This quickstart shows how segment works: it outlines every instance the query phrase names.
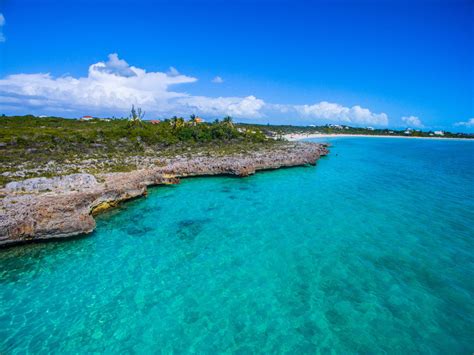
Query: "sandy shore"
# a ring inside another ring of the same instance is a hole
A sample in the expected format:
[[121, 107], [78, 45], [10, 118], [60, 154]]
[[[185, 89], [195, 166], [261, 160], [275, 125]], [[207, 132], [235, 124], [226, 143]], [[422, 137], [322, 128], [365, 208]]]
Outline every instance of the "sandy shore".
[[410, 139], [420, 139], [441, 140], [449, 140], [464, 141], [469, 140], [474, 141], [474, 139], [458, 138], [436, 137], [421, 137], [407, 136], [385, 135], [368, 135], [346, 134], [287, 134], [282, 137], [289, 141], [296, 141], [305, 139], [320, 138], [325, 138], [348, 137], [359, 137], [382, 138], [387, 138]]

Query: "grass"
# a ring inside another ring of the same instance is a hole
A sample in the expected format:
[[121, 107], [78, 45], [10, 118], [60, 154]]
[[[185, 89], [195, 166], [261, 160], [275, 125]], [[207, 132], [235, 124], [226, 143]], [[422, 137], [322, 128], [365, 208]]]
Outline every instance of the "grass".
[[176, 117], [157, 124], [152, 124], [146, 121], [134, 123], [125, 119], [107, 120], [98, 119], [83, 121], [55, 117], [39, 118], [32, 116], [0, 117], [0, 185], [10, 181], [39, 176], [51, 176], [82, 172], [96, 173], [101, 172], [132, 171], [138, 167], [137, 161], [145, 161], [149, 164], [159, 164], [160, 160], [177, 156], [201, 154], [222, 155], [242, 153], [279, 143], [269, 139], [257, 128], [237, 128], [230, 119], [208, 123], [194, 123]]

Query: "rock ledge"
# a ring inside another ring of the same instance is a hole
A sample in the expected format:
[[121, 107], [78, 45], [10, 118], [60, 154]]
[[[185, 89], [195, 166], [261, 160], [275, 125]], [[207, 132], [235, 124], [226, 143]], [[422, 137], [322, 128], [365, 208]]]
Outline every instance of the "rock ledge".
[[75, 174], [61, 177], [28, 179], [24, 181], [8, 183], [0, 192], [3, 197], [0, 201], [0, 246], [23, 242], [55, 238], [64, 238], [92, 232], [95, 227], [94, 215], [116, 206], [122, 201], [147, 194], [147, 186], [154, 185], [179, 183], [179, 177], [218, 175], [248, 176], [259, 170], [264, 170], [295, 166], [314, 165], [320, 157], [329, 153], [325, 145], [313, 143], [293, 143], [278, 147], [273, 147], [269, 150], [229, 156], [217, 157], [178, 158], [170, 161], [163, 166], [124, 173], [99, 174], [98, 179], [89, 174]]

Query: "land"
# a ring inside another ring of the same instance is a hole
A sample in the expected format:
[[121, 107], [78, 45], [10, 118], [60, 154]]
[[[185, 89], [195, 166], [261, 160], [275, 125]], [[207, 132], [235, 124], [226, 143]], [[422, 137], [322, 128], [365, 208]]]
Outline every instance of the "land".
[[[440, 140], [466, 140], [470, 138], [453, 137], [431, 136], [394, 135], [387, 135], [349, 134], [340, 133], [338, 134], [323, 134], [297, 133], [293, 134], [283, 134], [282, 138], [288, 141], [298, 141], [308, 139], [334, 138], [337, 137], [360, 137], [373, 138], [408, 139], [417, 139]], [[470, 140], [474, 140], [474, 136], [473, 138]]]
[[12, 181], [36, 177], [51, 177], [79, 173], [96, 174], [110, 172], [125, 172], [152, 167], [161, 164], [166, 164], [167, 159], [174, 158], [212, 155], [221, 156], [237, 153], [244, 153], [279, 144], [267, 138], [259, 129], [236, 127], [230, 118], [212, 123], [198, 123], [176, 117], [154, 124], [146, 121], [125, 119], [96, 119], [85, 121], [55, 117], [40, 118], [32, 116], [17, 116], [15, 117], [0, 117], [0, 186]]
[[157, 124], [128, 120], [93, 120], [84, 122], [59, 118], [37, 118], [29, 116], [1, 118], [0, 140], [2, 176], [5, 186], [0, 189], [0, 246], [54, 238], [64, 238], [89, 233], [95, 228], [94, 216], [126, 200], [146, 195], [148, 185], [176, 184], [185, 176], [231, 175], [243, 177], [253, 174], [257, 171], [295, 166], [314, 165], [319, 158], [328, 153], [326, 146], [321, 144], [283, 141], [269, 138], [259, 128], [237, 126], [229, 118], [211, 123], [198, 123], [178, 118], [173, 118]]
[[316, 138], [338, 135], [349, 136], [365, 136], [402, 137], [431, 138], [452, 139], [450, 138], [464, 139], [474, 139], [474, 134], [464, 133], [456, 133], [445, 131], [431, 131], [433, 130], [424, 131], [420, 129], [407, 128], [402, 130], [390, 129], [379, 129], [371, 127], [354, 127], [346, 125], [338, 125], [330, 124], [319, 126], [314, 125], [308, 126], [278, 125], [265, 125], [243, 124], [241, 126], [251, 129], [259, 129], [265, 134], [273, 137], [277, 139], [299, 139], [315, 137]]

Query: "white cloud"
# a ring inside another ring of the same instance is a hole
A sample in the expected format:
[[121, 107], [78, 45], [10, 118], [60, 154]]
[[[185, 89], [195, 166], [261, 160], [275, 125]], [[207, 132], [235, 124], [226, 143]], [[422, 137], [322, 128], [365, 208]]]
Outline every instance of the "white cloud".
[[115, 54], [110, 54], [108, 62], [99, 62], [90, 66], [87, 77], [81, 77], [77, 78], [70, 76], [59, 77], [55, 78], [48, 73], [10, 75], [0, 80], [0, 103], [7, 101], [10, 105], [15, 104], [20, 107], [78, 112], [89, 109], [99, 111], [115, 112], [128, 109], [133, 104], [145, 106], [155, 112], [174, 109], [172, 103], [173, 99], [186, 96], [186, 94], [170, 91], [169, 87], [173, 85], [196, 82], [196, 78], [183, 75], [171, 76], [161, 72], [147, 72], [142, 69], [130, 66], [124, 61], [119, 59]]
[[358, 105], [351, 107], [346, 107], [339, 104], [324, 101], [311, 105], [298, 105], [294, 106], [295, 110], [304, 117], [312, 119], [327, 121], [334, 121], [355, 124], [363, 124], [384, 125], [388, 125], [388, 116], [384, 113], [374, 113], [369, 110]]
[[264, 101], [253, 96], [248, 96], [243, 98], [237, 97], [223, 97], [213, 98], [201, 96], [189, 96], [178, 100], [182, 105], [187, 106], [205, 114], [214, 116], [219, 115], [222, 113], [237, 117], [252, 118], [256, 118], [263, 117], [262, 109], [265, 105]]
[[169, 90], [173, 85], [197, 82], [196, 78], [180, 74], [175, 68], [171, 67], [167, 73], [159, 72], [148, 72], [144, 70], [130, 65], [115, 54], [109, 54], [108, 61], [96, 63], [90, 66], [87, 77], [76, 78], [71, 76], [54, 77], [48, 73], [10, 75], [0, 80], [0, 103], [9, 107], [17, 107], [32, 110], [51, 110], [61, 112], [70, 112], [80, 114], [91, 111], [96, 112], [113, 113], [126, 112], [132, 104], [143, 106], [149, 113], [166, 115], [183, 114], [190, 112], [198, 112], [211, 115], [232, 115], [236, 117], [243, 117], [252, 118], [261, 116], [260, 110], [264, 105], [263, 101], [252, 96], [244, 97], [223, 97], [213, 98], [201, 96], [192, 96], [185, 93]]
[[108, 55], [108, 61], [104, 63], [99, 63], [95, 64], [95, 69], [98, 71], [116, 75], [120, 76], [129, 77], [138, 75], [132, 70], [128, 63], [124, 59], [119, 59], [117, 53], [113, 53]]
[[15, 74], [0, 78], [0, 105], [4, 108], [18, 113], [55, 114], [67, 113], [68, 117], [86, 114], [103, 115], [126, 115], [132, 104], [141, 107], [151, 115], [169, 116], [178, 115], [186, 115], [193, 113], [217, 117], [225, 115], [229, 115], [239, 118], [284, 120], [293, 119], [295, 123], [313, 122], [318, 120], [358, 125], [387, 125], [389, 119], [385, 113], [373, 113], [369, 109], [358, 106], [348, 107], [324, 101], [310, 105], [270, 104], [252, 95], [241, 97], [211, 97], [189, 94], [182, 90], [175, 89], [177, 85], [195, 83], [198, 79], [180, 73], [176, 68], [172, 67], [166, 72], [152, 72], [130, 65], [115, 53], [108, 55], [108, 60], [90, 65], [87, 76], [81, 77], [74, 77], [70, 75], [55, 77], [48, 73], [22, 74]]
[[405, 116], [400, 119], [407, 124], [409, 126], [420, 128], [424, 127], [423, 123], [422, 122], [419, 117], [413, 116]]
[[3, 26], [4, 26], [6, 22], [5, 23], [5, 18], [3, 14], [1, 12], [0, 15], [0, 42], [5, 42], [6, 40], [6, 39], [3, 33]]
[[474, 118], [471, 118], [467, 121], [461, 122], [457, 122], [453, 125], [458, 126], [462, 126], [470, 128], [474, 127]]
[[220, 76], [216, 76], [216, 77], [212, 79], [213, 84], [214, 83], [218, 83], [219, 84], [224, 82], [224, 81]]

